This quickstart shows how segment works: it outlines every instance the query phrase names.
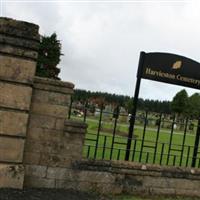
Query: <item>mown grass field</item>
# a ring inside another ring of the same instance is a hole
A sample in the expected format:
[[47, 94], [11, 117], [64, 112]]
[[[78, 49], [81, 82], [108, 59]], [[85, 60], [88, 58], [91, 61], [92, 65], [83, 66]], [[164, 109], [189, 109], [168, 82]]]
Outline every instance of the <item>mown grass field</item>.
[[[194, 148], [195, 139], [195, 135], [196, 129], [192, 131], [187, 131], [184, 139], [184, 130], [174, 130], [173, 134], [171, 134], [171, 130], [166, 128], [161, 128], [158, 136], [157, 132], [157, 127], [147, 126], [144, 134], [143, 125], [136, 125], [134, 131], [134, 138], [135, 138], [132, 142], [129, 160], [145, 163], [154, 163], [164, 165], [189, 166], [191, 165]], [[99, 120], [95, 118], [91, 117], [86, 120], [88, 127], [86, 136], [84, 149], [83, 153], [84, 157], [93, 159], [95, 155], [95, 147], [98, 139], [98, 148], [96, 152], [96, 159], [113, 160], [124, 160], [126, 148], [128, 132], [128, 123], [118, 123], [116, 129], [115, 137], [113, 139], [113, 121], [103, 120], [102, 121], [99, 137], [97, 137], [98, 128], [99, 124]], [[197, 168], [199, 164], [199, 156], [196, 163]], [[170, 142], [170, 136], [171, 138], [171, 145]], [[112, 145], [114, 139], [114, 145]]]

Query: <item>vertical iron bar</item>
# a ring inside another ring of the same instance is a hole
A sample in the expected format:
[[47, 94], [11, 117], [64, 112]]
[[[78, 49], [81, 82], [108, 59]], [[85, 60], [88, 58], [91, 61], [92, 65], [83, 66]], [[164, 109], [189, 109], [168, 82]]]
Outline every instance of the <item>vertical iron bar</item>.
[[[113, 133], [111, 146], [110, 159], [111, 161], [112, 158], [113, 148], [115, 140], [115, 136], [117, 124], [117, 118], [116, 116], [114, 123]], [[118, 108], [119, 108], [119, 107], [118, 106]], [[118, 110], [118, 109], [117, 108], [117, 110]]]
[[87, 99], [84, 106], [84, 120], [82, 121], [86, 122], [87, 113], [88, 101]]
[[135, 138], [134, 143], [134, 147], [132, 157], [132, 161], [134, 161], [134, 159], [136, 148], [136, 142], [137, 142]]
[[161, 153], [160, 162], [160, 166], [162, 164], [162, 160], [164, 151], [164, 145], [166, 144], [162, 143]]
[[160, 132], [161, 122], [162, 117], [162, 113], [161, 112], [159, 119], [159, 123], [157, 131], [156, 139], [155, 148], [154, 152], [153, 163], [155, 163], [157, 148], [158, 142]]
[[180, 159], [180, 164], [179, 164], [181, 167], [183, 158], [184, 148], [185, 142], [187, 130], [188, 123], [188, 119], [187, 117], [186, 122], [184, 132], [183, 138], [182, 147]]
[[172, 127], [171, 128], [170, 138], [168, 151], [167, 160], [166, 164], [167, 162], [167, 166], [169, 161], [171, 148], [173, 135], [175, 120], [175, 114], [173, 117]]
[[103, 105], [102, 103], [101, 107], [99, 121], [97, 134], [97, 138], [96, 143], [94, 155], [94, 160], [96, 158], [98, 146], [99, 140], [100, 131], [101, 127], [102, 116], [103, 110]]
[[200, 167], [200, 159], [199, 157], [198, 168]]
[[88, 146], [87, 157], [88, 158], [89, 158], [90, 150], [90, 146]]
[[200, 135], [200, 117], [199, 115], [198, 121], [198, 125], [196, 135], [194, 148], [192, 160], [192, 167], [195, 167], [196, 161], [198, 150]]
[[175, 166], [176, 160], [176, 155], [173, 155], [173, 166]]
[[147, 120], [148, 112], [146, 111], [145, 115], [145, 119], [143, 133], [142, 139], [141, 143], [142, 141], [141, 146], [139, 159], [139, 162], [141, 162], [143, 150], [144, 142], [145, 137], [146, 133]]
[[68, 115], [68, 119], [72, 118], [71, 117], [71, 115], [72, 105], [73, 101], [71, 96], [69, 107]]
[[104, 159], [105, 155], [106, 144], [107, 140], [107, 136], [104, 136], [104, 141], [103, 148], [102, 159]]
[[129, 127], [129, 131], [127, 143], [126, 150], [125, 160], [128, 161], [129, 159], [130, 152], [131, 148], [131, 144], [133, 136], [136, 115], [137, 105], [139, 93], [141, 80], [143, 68], [143, 65], [145, 56], [145, 52], [141, 52], [140, 55], [139, 64], [138, 66], [137, 79], [135, 88], [135, 92], [133, 102], [133, 109], [131, 113], [130, 123]]
[[188, 165], [190, 154], [190, 146], [188, 146], [187, 158], [186, 163], [186, 168]]

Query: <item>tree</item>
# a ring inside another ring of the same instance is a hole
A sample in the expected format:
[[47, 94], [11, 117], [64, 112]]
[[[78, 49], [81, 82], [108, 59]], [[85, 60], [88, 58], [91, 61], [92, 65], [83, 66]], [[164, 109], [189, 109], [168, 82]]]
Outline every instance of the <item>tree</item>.
[[60, 74], [60, 69], [56, 67], [59, 64], [60, 60], [60, 56], [64, 54], [61, 53], [61, 44], [59, 40], [57, 40], [57, 36], [56, 33], [54, 33], [50, 36], [46, 36], [42, 37], [42, 39], [40, 43], [38, 54], [37, 66], [36, 71], [36, 75], [39, 76], [56, 79], [60, 79], [58, 77], [59, 72]]
[[194, 93], [193, 95], [189, 97], [189, 115], [196, 118], [197, 117], [199, 117], [200, 111], [200, 94], [198, 93]]
[[133, 109], [133, 98], [130, 98], [130, 99], [126, 101], [125, 107], [129, 114], [130, 113], [131, 113]]
[[182, 90], [176, 94], [173, 99], [171, 105], [172, 111], [175, 111], [173, 112], [178, 113], [178, 116], [182, 115], [186, 115], [188, 112], [188, 95], [186, 91], [187, 90]]

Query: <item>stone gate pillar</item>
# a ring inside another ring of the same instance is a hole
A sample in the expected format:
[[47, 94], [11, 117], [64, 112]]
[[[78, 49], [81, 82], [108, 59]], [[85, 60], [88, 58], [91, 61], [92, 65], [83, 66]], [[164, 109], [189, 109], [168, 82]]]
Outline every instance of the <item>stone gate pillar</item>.
[[39, 41], [38, 26], [34, 24], [29, 23], [6, 18], [0, 18], [0, 187], [22, 188], [24, 179], [24, 168], [22, 164], [23, 159], [24, 145], [26, 138], [27, 128], [29, 116], [29, 112], [32, 94], [32, 86], [35, 73], [36, 65], [37, 53]]

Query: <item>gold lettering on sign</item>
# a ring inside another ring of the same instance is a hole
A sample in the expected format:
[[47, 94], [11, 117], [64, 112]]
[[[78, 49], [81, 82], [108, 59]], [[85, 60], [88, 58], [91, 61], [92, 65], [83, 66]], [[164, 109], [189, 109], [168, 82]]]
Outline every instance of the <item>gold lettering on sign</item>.
[[194, 84], [199, 86], [200, 84], [200, 80], [195, 79], [187, 77], [181, 76], [179, 73], [176, 77], [176, 79], [180, 81]]
[[177, 77], [173, 74], [169, 74], [171, 73], [164, 72], [160, 70], [159, 71], [153, 70], [150, 68], [146, 68], [146, 74], [149, 75], [153, 75], [151, 76], [166, 78], [170, 79], [174, 79]]
[[200, 86], [200, 80], [191, 78], [189, 77], [182, 76], [179, 74], [177, 75], [166, 72], [164, 72], [160, 70], [159, 71], [157, 70], [153, 70], [149, 67], [147, 67], [145, 71], [145, 75], [151, 76], [153, 77], [168, 78], [166, 79], [176, 80], [187, 83], [193, 84], [199, 86]]

